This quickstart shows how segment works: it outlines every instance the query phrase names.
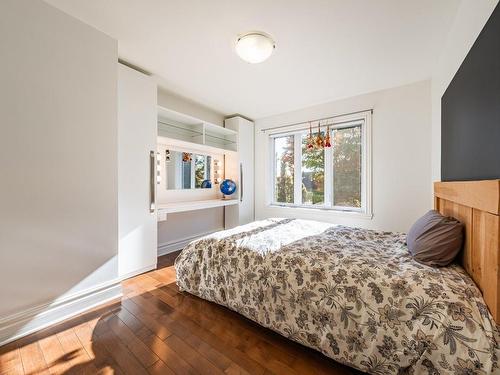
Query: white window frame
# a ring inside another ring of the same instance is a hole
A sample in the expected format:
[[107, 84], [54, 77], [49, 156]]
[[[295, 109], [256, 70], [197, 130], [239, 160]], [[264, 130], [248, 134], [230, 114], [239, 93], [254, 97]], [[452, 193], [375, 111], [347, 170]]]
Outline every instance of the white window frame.
[[371, 145], [372, 117], [371, 110], [351, 115], [337, 116], [329, 120], [330, 131], [360, 125], [361, 127], [361, 208], [338, 206], [333, 206], [333, 187], [332, 148], [325, 148], [324, 204], [320, 205], [297, 203], [287, 203], [275, 202], [276, 163], [275, 158], [274, 139], [287, 136], [294, 135], [294, 202], [302, 202], [302, 164], [301, 155], [302, 141], [301, 136], [308, 131], [308, 122], [285, 128], [270, 130], [268, 135], [269, 145], [270, 180], [271, 184], [270, 193], [268, 197], [268, 206], [289, 208], [293, 209], [324, 210], [349, 215], [355, 215], [372, 218], [372, 160]]

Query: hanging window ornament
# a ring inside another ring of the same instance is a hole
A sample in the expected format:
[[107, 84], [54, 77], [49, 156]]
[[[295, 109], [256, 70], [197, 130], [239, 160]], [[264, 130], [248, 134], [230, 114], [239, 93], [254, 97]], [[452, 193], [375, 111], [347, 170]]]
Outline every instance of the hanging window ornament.
[[318, 122], [318, 131], [316, 139], [316, 148], [320, 149], [324, 147], [324, 141], [320, 128], [320, 122]]
[[309, 150], [314, 148], [314, 141], [312, 131], [312, 125], [313, 124], [309, 123], [310, 127], [309, 131], [309, 135], [307, 143], [307, 149]]
[[327, 125], [326, 137], [325, 138], [324, 143], [324, 147], [326, 148], [330, 148], [331, 146], [330, 132], [329, 125]]

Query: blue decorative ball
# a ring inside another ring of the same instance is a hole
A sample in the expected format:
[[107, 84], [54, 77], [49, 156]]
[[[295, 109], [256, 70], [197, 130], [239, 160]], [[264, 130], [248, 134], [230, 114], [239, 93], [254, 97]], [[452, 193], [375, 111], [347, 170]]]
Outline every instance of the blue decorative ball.
[[204, 180], [201, 185], [201, 188], [212, 188], [212, 182], [209, 180]]
[[236, 190], [236, 183], [233, 181], [229, 179], [226, 179], [221, 182], [220, 187], [221, 192], [225, 195], [229, 195], [233, 194]]

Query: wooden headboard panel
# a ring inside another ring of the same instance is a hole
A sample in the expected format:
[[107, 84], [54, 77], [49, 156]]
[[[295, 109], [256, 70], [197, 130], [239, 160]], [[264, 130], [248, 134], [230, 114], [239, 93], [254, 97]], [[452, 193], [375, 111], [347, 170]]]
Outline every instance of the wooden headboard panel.
[[451, 216], [462, 222], [465, 227], [465, 239], [464, 246], [461, 256], [461, 263], [465, 269], [476, 283], [483, 294], [484, 299], [490, 311], [496, 322], [500, 324], [500, 256], [499, 252], [500, 236], [500, 180], [485, 180], [481, 181], [447, 182], [434, 182], [434, 203], [435, 209], [445, 216]]

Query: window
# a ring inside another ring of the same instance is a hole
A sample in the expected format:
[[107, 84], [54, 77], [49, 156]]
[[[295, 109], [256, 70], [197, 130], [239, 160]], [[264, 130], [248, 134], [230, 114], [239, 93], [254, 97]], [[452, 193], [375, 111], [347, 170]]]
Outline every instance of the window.
[[274, 149], [275, 153], [274, 160], [275, 172], [274, 201], [280, 203], [294, 203], [294, 136], [286, 136], [284, 137], [276, 137], [274, 140]]
[[361, 202], [362, 166], [361, 168], [362, 160], [361, 125], [356, 125], [351, 127], [335, 129], [332, 136], [333, 160], [332, 166], [333, 170], [333, 205], [339, 207], [348, 207], [361, 208]]
[[[270, 204], [294, 207], [317, 208], [364, 213], [371, 214], [370, 189], [370, 161], [369, 157], [370, 121], [370, 114], [366, 113], [358, 118], [347, 117], [343, 119], [335, 117], [335, 121], [323, 120], [321, 126], [321, 135], [324, 139], [327, 135], [326, 123], [330, 123], [328, 128], [330, 139], [331, 147], [309, 148], [309, 128], [304, 128], [307, 124], [283, 129], [279, 132], [269, 134], [270, 138], [273, 192]], [[318, 132], [317, 128], [312, 137], [317, 138]]]

